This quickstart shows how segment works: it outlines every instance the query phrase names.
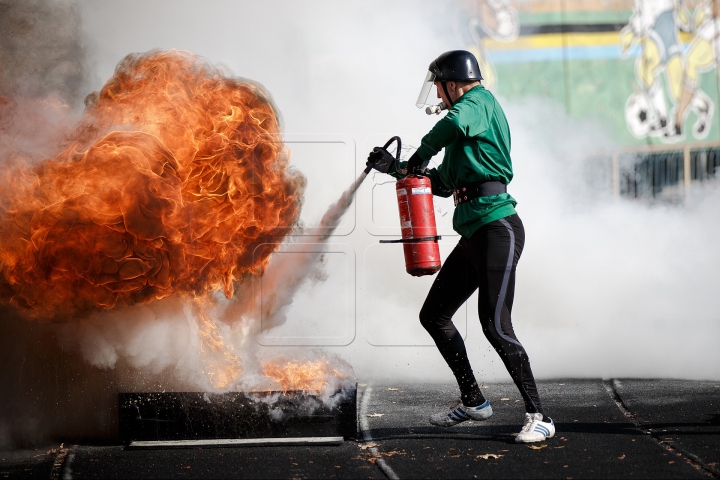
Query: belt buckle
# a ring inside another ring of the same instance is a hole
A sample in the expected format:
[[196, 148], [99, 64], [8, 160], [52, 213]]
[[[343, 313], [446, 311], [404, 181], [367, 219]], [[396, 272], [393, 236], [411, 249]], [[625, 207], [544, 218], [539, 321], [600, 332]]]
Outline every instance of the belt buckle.
[[457, 206], [460, 202], [459, 201], [459, 195], [458, 190], [453, 190], [453, 192], [454, 206], [457, 207]]

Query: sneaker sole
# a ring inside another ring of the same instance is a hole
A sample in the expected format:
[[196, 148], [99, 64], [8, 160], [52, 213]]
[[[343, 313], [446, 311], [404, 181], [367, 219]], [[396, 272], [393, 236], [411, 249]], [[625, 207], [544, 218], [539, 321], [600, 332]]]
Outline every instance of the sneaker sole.
[[546, 436], [542, 436], [542, 438], [535, 438], [527, 440], [522, 440], [519, 436], [515, 438], [515, 442], [518, 443], [532, 443], [541, 442], [546, 440], [550, 438], [553, 438], [555, 433], [554, 432], [550, 435]]
[[534, 443], [541, 442], [546, 440], [546, 437], [523, 440], [516, 437], [515, 442], [518, 443]]

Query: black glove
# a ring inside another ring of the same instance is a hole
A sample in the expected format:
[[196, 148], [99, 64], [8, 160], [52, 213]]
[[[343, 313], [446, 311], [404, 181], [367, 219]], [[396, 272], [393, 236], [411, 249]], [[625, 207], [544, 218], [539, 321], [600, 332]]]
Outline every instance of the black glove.
[[407, 175], [423, 175], [430, 161], [423, 161], [418, 154], [417, 149], [409, 159], [407, 165]]
[[366, 165], [382, 173], [388, 173], [388, 172], [395, 161], [395, 159], [385, 148], [379, 147], [375, 147], [371, 153], [370, 151]]

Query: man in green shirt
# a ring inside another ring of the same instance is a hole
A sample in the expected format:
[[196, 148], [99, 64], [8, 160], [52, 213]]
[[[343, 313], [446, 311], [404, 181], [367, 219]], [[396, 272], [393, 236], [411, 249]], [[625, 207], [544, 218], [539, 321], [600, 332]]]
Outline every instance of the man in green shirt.
[[[516, 201], [505, 189], [513, 177], [510, 153], [510, 131], [504, 112], [494, 96], [481, 83], [482, 78], [476, 59], [470, 52], [460, 50], [443, 53], [431, 64], [417, 103], [418, 107], [423, 107], [434, 84], [448, 112], [422, 140], [421, 145], [406, 164], [406, 171], [396, 171], [394, 164], [381, 165], [375, 151], [368, 157], [368, 165], [400, 179], [407, 175], [424, 175], [430, 178], [434, 195], [446, 197], [454, 194], [456, 207], [453, 218], [453, 227], [463, 237], [438, 273], [420, 313], [420, 321], [434, 340], [440, 352], [456, 377], [461, 393], [460, 403], [447, 411], [431, 415], [430, 422], [435, 425], [451, 426], [467, 420], [484, 420], [492, 416], [492, 408], [481, 392], [468, 360], [463, 339], [452, 322], [452, 316], [476, 289], [479, 293], [478, 312], [483, 331], [505, 365], [519, 390], [526, 407], [524, 426], [516, 438], [516, 442], [538, 442], [554, 436], [554, 422], [544, 414], [526, 352], [514, 333], [511, 320], [516, 267], [524, 245], [524, 227], [515, 209]], [[442, 164], [436, 169], [426, 170], [429, 160], [444, 148], [445, 152]]]

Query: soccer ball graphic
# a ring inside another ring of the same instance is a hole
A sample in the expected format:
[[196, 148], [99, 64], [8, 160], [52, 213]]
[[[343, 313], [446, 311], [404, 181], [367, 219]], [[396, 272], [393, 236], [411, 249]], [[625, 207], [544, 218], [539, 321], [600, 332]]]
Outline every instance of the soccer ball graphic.
[[646, 137], [650, 131], [651, 121], [651, 109], [649, 100], [645, 94], [638, 92], [630, 96], [627, 101], [625, 108], [625, 117], [628, 128], [635, 137], [640, 138]]

